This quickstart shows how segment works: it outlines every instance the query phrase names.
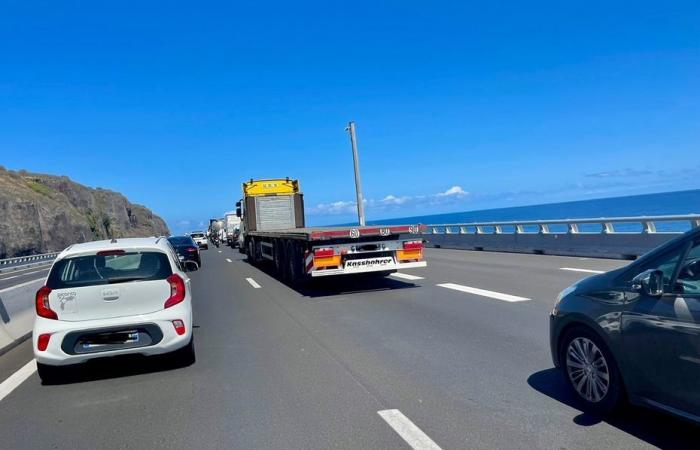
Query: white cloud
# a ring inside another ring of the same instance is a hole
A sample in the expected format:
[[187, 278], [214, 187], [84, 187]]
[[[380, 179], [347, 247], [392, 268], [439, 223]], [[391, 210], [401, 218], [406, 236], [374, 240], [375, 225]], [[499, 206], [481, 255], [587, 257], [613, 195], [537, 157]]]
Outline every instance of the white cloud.
[[[453, 186], [443, 192], [428, 195], [406, 196], [398, 196], [389, 194], [379, 200], [371, 199], [365, 199], [364, 202], [367, 210], [379, 211], [383, 211], [403, 208], [408, 209], [423, 205], [446, 204], [460, 202], [469, 196], [469, 193], [463, 190], [461, 186]], [[354, 201], [335, 201], [337, 202], [323, 203], [319, 204], [309, 210], [310, 215], [331, 215], [354, 214], [357, 210], [357, 203]]]
[[463, 190], [461, 186], [453, 186], [444, 192], [436, 194], [436, 197], [448, 197], [452, 196], [459, 197], [465, 197], [469, 195], [469, 193]]

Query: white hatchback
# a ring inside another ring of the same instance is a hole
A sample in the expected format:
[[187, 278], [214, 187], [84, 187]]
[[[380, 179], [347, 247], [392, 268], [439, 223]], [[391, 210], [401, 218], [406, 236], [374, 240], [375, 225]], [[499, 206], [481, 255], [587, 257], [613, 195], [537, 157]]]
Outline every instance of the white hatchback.
[[40, 377], [46, 382], [58, 376], [60, 366], [85, 362], [94, 358], [130, 354], [154, 355], [172, 353], [178, 363], [185, 365], [195, 362], [192, 328], [192, 298], [190, 280], [166, 238], [129, 238], [72, 245], [59, 254], [52, 266], [45, 284], [36, 294], [36, 316], [33, 333], [33, 349]]

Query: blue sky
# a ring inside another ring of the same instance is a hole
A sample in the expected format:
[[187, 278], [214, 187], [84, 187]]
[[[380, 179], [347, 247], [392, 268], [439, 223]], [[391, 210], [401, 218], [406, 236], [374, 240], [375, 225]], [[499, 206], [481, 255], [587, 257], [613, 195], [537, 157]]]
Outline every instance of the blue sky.
[[344, 223], [353, 219], [354, 185], [346, 122], [356, 120], [368, 217], [375, 219], [693, 188], [700, 188], [700, 3], [696, 1], [478, 2], [401, 1], [309, 2], [95, 2], [3, 1], [0, 9], [0, 163], [8, 168], [67, 175], [78, 182], [117, 190], [163, 216], [175, 231], [182, 231], [234, 207], [242, 181], [251, 177], [299, 177], [311, 224]]

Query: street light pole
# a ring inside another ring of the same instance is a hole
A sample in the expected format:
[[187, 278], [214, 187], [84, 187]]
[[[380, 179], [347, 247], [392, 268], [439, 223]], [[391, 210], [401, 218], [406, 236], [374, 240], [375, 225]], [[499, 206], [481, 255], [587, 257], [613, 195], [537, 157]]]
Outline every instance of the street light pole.
[[355, 183], [356, 187], [357, 203], [358, 218], [360, 226], [365, 226], [365, 217], [364, 206], [360, 175], [358, 151], [357, 148], [357, 140], [356, 136], [355, 123], [351, 121], [346, 129], [349, 133], [351, 142], [354, 166]]

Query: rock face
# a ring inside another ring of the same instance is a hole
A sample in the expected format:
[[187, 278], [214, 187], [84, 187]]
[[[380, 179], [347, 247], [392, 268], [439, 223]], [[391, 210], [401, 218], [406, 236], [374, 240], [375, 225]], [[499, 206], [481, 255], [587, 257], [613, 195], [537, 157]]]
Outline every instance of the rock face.
[[0, 167], [0, 259], [10, 257], [59, 251], [74, 243], [117, 237], [156, 236], [170, 234], [166, 223], [144, 206], [132, 204], [121, 194], [100, 188], [94, 189], [75, 183], [66, 177], [10, 171]]

